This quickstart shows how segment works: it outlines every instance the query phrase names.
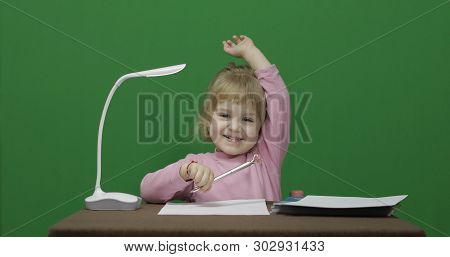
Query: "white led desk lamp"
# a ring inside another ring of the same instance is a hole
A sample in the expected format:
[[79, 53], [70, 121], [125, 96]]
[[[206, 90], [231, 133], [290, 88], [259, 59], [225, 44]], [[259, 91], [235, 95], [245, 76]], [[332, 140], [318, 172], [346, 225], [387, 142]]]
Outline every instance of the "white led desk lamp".
[[115, 192], [103, 192], [100, 185], [101, 175], [101, 152], [103, 128], [107, 111], [111, 100], [114, 93], [121, 83], [130, 78], [143, 77], [151, 77], [164, 76], [174, 74], [184, 69], [187, 64], [181, 64], [179, 65], [171, 66], [162, 68], [127, 74], [119, 78], [111, 90], [108, 96], [102, 112], [98, 133], [97, 156], [97, 175], [95, 189], [93, 195], [86, 198], [85, 200], [86, 208], [92, 210], [135, 210], [140, 208], [142, 198], [133, 195]]

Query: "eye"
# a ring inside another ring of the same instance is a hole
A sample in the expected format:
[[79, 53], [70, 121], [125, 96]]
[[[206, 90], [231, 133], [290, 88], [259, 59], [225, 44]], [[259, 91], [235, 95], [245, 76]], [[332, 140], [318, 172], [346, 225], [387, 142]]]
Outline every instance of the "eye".
[[221, 117], [227, 118], [230, 116], [226, 113], [219, 113], [220, 118]]
[[247, 122], [253, 122], [255, 121], [251, 118], [244, 117], [243, 120]]

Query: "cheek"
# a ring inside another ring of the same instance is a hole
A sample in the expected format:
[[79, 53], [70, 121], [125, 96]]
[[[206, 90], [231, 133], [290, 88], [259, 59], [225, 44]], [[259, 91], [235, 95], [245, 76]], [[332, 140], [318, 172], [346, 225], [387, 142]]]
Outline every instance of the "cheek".
[[211, 138], [214, 139], [220, 134], [221, 126], [220, 122], [217, 122], [219, 121], [213, 119], [211, 122], [210, 128], [209, 129], [209, 133]]
[[249, 138], [255, 138], [259, 137], [259, 125], [255, 125], [251, 126], [248, 126], [246, 129], [246, 133]]

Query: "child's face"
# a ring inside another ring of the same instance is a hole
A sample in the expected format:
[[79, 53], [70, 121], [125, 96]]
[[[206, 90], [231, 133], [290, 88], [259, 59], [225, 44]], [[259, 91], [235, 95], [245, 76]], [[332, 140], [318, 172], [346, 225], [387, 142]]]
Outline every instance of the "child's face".
[[259, 132], [261, 125], [259, 119], [258, 121], [256, 110], [252, 104], [242, 103], [234, 103], [230, 101], [222, 101], [217, 104], [217, 107], [212, 116], [210, 131], [210, 136], [217, 149], [225, 153], [232, 155], [236, 155], [248, 152], [257, 142], [259, 137]]

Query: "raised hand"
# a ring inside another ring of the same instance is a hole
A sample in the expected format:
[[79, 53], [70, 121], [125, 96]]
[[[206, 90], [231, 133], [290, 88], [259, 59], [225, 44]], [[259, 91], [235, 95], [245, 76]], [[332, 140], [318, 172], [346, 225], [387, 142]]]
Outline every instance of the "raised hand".
[[239, 37], [235, 35], [233, 37], [234, 42], [231, 40], [226, 40], [222, 41], [223, 45], [224, 51], [232, 56], [241, 58], [242, 57], [252, 49], [256, 47], [255, 46], [252, 40], [248, 37], [244, 35], [240, 35]]

